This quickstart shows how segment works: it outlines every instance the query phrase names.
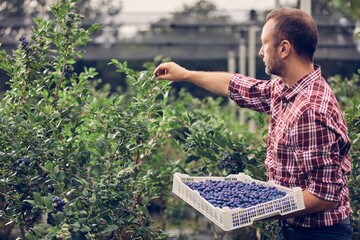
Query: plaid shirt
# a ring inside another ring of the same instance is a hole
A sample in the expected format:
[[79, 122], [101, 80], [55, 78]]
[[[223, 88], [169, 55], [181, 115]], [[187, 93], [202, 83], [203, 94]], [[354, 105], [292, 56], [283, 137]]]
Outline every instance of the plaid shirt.
[[315, 71], [306, 76], [289, 88], [279, 78], [267, 81], [258, 80], [237, 74], [232, 77], [229, 87], [229, 95], [240, 107], [247, 108], [257, 111], [266, 113], [270, 115], [267, 153], [265, 163], [269, 180], [273, 180], [277, 184], [290, 188], [297, 187], [305, 189], [318, 198], [329, 201], [340, 201], [340, 206], [334, 209], [287, 219], [287, 222], [298, 226], [309, 227], [331, 226], [345, 219], [351, 213], [347, 183], [351, 170], [349, 151], [351, 143], [347, 135], [347, 126], [334, 94], [321, 75], [321, 70], [320, 66], [315, 66]]

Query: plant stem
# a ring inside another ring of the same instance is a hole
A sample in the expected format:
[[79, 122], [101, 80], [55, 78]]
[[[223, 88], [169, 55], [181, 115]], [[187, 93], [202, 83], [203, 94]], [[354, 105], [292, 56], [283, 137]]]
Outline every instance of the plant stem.
[[116, 154], [116, 153], [118, 150], [120, 146], [123, 142], [124, 139], [122, 138], [120, 142], [117, 146], [115, 150], [110, 159], [110, 162], [112, 162]]
[[8, 197], [8, 195], [4, 193], [0, 192], [0, 196], [1, 195], [5, 197]]
[[220, 239], [220, 240], [224, 240], [223, 239], [225, 236], [227, 232], [224, 231]]
[[111, 211], [111, 209], [109, 209], [105, 211], [100, 213], [96, 216], [90, 220], [89, 219], [89, 224], [91, 222], [103, 214], [107, 212]]
[[212, 232], [213, 232], [214, 238], [216, 240], [218, 240], [218, 236], [215, 228], [215, 224], [211, 221], [210, 223]]
[[219, 176], [223, 176], [221, 172], [217, 166], [215, 166], [215, 169]]
[[21, 226], [19, 227], [21, 232], [22, 237], [25, 239], [27, 239], [25, 237], [26, 233], [23, 225], [19, 225]]
[[[60, 88], [64, 80], [64, 75], [65, 67], [67, 63], [66, 61], [65, 61], [62, 67], [62, 73], [60, 82], [58, 86], [57, 85], [56, 93], [54, 97], [55, 101], [57, 99]], [[68, 53], [69, 49], [69, 45], [67, 45], [65, 51], [64, 55], [66, 56]]]

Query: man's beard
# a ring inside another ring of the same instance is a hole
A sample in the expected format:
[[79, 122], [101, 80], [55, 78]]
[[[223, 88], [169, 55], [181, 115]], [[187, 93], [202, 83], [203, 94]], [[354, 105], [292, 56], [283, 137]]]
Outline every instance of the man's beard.
[[284, 71], [284, 65], [279, 57], [276, 53], [274, 53], [271, 59], [267, 61], [265, 71], [268, 75], [276, 75], [281, 77], [283, 75]]

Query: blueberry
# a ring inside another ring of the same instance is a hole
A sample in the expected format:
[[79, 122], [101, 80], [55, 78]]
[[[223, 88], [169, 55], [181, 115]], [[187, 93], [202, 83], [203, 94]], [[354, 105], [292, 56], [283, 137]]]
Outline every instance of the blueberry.
[[22, 35], [19, 39], [21, 42], [21, 46], [24, 47], [24, 48], [28, 46], [28, 42], [27, 41], [26, 36]]
[[62, 210], [65, 205], [65, 204], [64, 200], [60, 197], [56, 197], [52, 200], [53, 206], [54, 206], [56, 210], [61, 211], [62, 211]]
[[23, 158], [19, 160], [18, 160], [21, 164], [21, 162], [25, 164], [26, 165], [28, 165], [30, 163], [30, 159], [26, 157], [24, 158]]

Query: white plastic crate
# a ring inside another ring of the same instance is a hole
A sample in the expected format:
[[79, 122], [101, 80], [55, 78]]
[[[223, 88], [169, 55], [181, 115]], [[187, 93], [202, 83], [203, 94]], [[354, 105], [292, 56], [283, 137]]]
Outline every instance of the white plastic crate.
[[[298, 187], [291, 189], [277, 185], [272, 182], [265, 182], [253, 179], [249, 176], [242, 173], [229, 175], [226, 177], [191, 177], [186, 174], [175, 173], [173, 179], [173, 193], [185, 201], [217, 225], [224, 231], [228, 231], [250, 225], [255, 221], [267, 218], [276, 215], [282, 215], [297, 211], [305, 208], [302, 193], [302, 189]], [[191, 189], [183, 183], [188, 182], [204, 182], [207, 180], [236, 181], [241, 181], [247, 183], [255, 182], [257, 184], [261, 184], [265, 186], [273, 186], [282, 191], [287, 193], [284, 197], [246, 208], [239, 208], [231, 209], [227, 207], [223, 208], [215, 207], [200, 195], [198, 191]]]

